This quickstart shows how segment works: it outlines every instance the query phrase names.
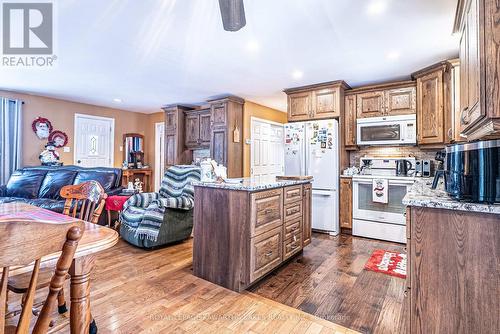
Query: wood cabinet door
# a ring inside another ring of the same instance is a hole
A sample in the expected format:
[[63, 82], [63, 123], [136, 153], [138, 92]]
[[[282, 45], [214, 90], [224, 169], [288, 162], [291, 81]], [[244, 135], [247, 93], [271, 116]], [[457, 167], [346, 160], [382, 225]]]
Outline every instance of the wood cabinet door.
[[357, 130], [356, 123], [356, 95], [345, 96], [345, 108], [344, 123], [345, 121], [344, 128], [344, 139], [346, 147], [355, 147], [357, 143], [356, 142], [356, 134]]
[[309, 120], [311, 117], [312, 105], [311, 96], [311, 92], [301, 92], [297, 93], [293, 93], [288, 95], [288, 121], [294, 121]]
[[251, 239], [250, 244], [250, 282], [254, 281], [273, 269], [281, 263], [283, 259], [282, 250], [282, 245], [283, 241], [282, 234], [282, 227], [277, 228], [264, 233]]
[[177, 120], [175, 111], [169, 111], [165, 113], [165, 129], [166, 133], [171, 133], [176, 131]]
[[458, 115], [459, 121], [459, 125], [460, 125], [458, 129], [461, 134], [465, 129], [469, 123], [468, 116], [468, 86], [469, 82], [468, 77], [468, 58], [467, 47], [468, 41], [467, 26], [467, 22], [465, 22], [465, 25], [462, 31], [459, 50], [460, 66], [460, 111]]
[[385, 110], [385, 106], [384, 91], [376, 91], [374, 92], [369, 92], [357, 94], [357, 99], [356, 103], [357, 111], [357, 118], [361, 118], [376, 117], [384, 116]]
[[311, 243], [312, 229], [312, 212], [311, 207], [312, 193], [312, 189], [311, 184], [306, 184], [303, 188], [303, 214], [302, 235], [303, 247]]
[[352, 229], [352, 179], [342, 178], [340, 180], [340, 226], [343, 228], [347, 228]]
[[199, 133], [200, 145], [204, 147], [208, 147], [210, 146], [211, 136], [211, 116], [210, 112], [203, 112], [205, 113], [200, 113], [199, 118]]
[[444, 144], [445, 140], [445, 134], [444, 123], [445, 117], [443, 79], [443, 71], [440, 69], [436, 71], [428, 74], [417, 79], [418, 98], [417, 117], [417, 124], [418, 144]]
[[215, 127], [221, 127], [226, 126], [227, 118], [227, 105], [224, 103], [220, 103], [212, 105], [211, 110], [211, 116], [212, 126]]
[[222, 165], [227, 166], [227, 129], [224, 127], [213, 127], [211, 133], [211, 143], [210, 147], [211, 153], [211, 158], [217, 162], [217, 163]]
[[392, 89], [385, 91], [385, 114], [390, 116], [410, 114], [416, 114], [416, 87], [406, 87], [404, 88]]
[[338, 117], [340, 116], [339, 94], [340, 92], [338, 88], [327, 88], [323, 89], [317, 90], [312, 93], [313, 100], [312, 109], [314, 113], [311, 118], [318, 119]]
[[170, 166], [176, 164], [176, 135], [167, 133], [165, 137], [165, 162], [167, 166]]
[[185, 146], [192, 148], [199, 146], [200, 130], [200, 115], [197, 113], [190, 113], [185, 116]]
[[467, 50], [467, 71], [468, 81], [466, 95], [467, 93], [468, 111], [468, 125], [474, 124], [485, 116], [485, 110], [482, 110], [480, 103], [480, 82], [481, 78], [480, 71], [481, 71], [480, 64], [480, 43], [479, 20], [479, 10], [480, 0], [471, 0], [469, 10], [467, 14]]

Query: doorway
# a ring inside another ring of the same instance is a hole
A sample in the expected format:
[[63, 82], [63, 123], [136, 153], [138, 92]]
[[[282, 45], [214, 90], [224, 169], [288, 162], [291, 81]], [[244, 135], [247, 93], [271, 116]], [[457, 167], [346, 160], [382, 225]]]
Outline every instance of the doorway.
[[253, 117], [251, 117], [251, 154], [250, 159], [251, 163], [250, 176], [256, 178], [271, 177], [284, 174], [284, 125], [279, 123], [274, 122]]
[[158, 192], [161, 185], [161, 181], [165, 170], [165, 122], [159, 122], [155, 124], [155, 191]]
[[86, 167], [113, 167], [114, 163], [114, 124], [115, 120], [112, 118], [101, 117], [81, 114], [75, 114], [75, 136], [74, 159], [75, 165]]

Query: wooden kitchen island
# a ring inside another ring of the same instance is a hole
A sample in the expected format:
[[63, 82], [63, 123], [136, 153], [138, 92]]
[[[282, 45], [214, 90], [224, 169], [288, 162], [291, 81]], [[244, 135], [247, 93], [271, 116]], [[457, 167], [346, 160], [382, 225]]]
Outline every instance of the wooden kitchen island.
[[237, 292], [244, 290], [302, 250], [311, 240], [311, 181], [277, 181], [273, 178], [265, 180], [243, 179], [241, 184], [195, 182], [194, 236], [193, 255], [193, 271], [194, 275]]

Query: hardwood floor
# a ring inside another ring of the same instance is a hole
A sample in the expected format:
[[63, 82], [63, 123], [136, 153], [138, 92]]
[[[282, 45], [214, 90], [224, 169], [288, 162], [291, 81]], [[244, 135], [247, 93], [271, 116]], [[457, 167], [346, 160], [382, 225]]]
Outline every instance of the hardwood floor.
[[369, 271], [363, 269], [373, 250], [380, 249], [399, 251], [403, 252], [405, 246], [397, 244], [342, 235], [335, 237], [314, 233], [311, 246], [306, 247], [303, 253], [250, 289], [254, 293], [322, 318], [363, 333], [405, 333], [403, 309], [404, 279]]
[[[153, 251], [144, 251], [121, 241], [113, 248], [98, 256], [95, 270], [91, 278], [91, 298], [92, 312], [101, 333], [266, 333], [356, 333], [347, 329], [293, 308], [267, 299], [247, 291], [241, 294], [228, 290], [196, 277], [192, 275], [192, 241]], [[57, 323], [52, 332], [69, 333], [67, 316], [57, 318]], [[9, 303], [15, 305], [19, 302], [19, 295], [10, 294]], [[39, 301], [47, 291], [43, 291], [37, 296]], [[68, 283], [65, 294], [69, 295]]]

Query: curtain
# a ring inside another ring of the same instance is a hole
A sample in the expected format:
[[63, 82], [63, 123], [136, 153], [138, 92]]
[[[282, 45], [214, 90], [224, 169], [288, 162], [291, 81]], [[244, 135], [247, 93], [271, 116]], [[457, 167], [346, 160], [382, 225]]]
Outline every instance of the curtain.
[[21, 144], [21, 127], [22, 101], [5, 98], [0, 97], [0, 184], [6, 184], [12, 172], [19, 168], [21, 164], [21, 155], [22, 151]]

